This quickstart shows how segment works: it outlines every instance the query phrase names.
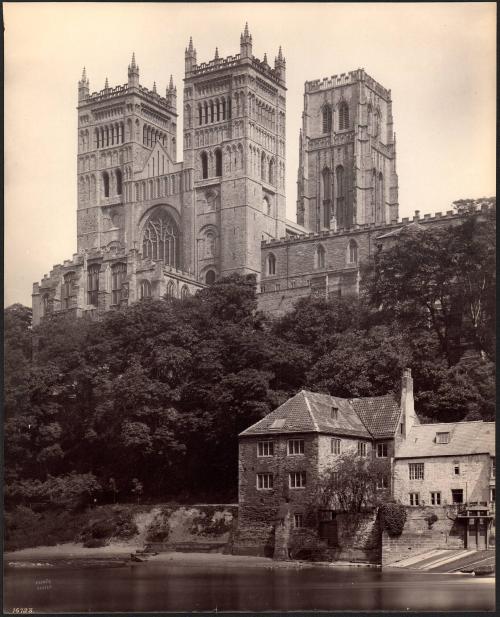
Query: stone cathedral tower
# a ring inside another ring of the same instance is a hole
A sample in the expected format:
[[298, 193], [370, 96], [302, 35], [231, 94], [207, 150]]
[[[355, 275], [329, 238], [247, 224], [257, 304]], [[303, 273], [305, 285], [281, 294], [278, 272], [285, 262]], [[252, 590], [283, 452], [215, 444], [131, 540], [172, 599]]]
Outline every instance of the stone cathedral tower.
[[197, 265], [197, 279], [205, 283], [211, 283], [217, 278], [234, 272], [261, 274], [260, 242], [266, 239], [285, 235], [285, 60], [280, 49], [273, 68], [268, 64], [266, 54], [261, 61], [252, 54], [252, 37], [247, 24], [240, 38], [240, 54], [220, 59], [217, 48], [213, 60], [198, 64], [196, 51], [191, 39], [185, 53], [184, 106], [184, 165], [194, 168], [194, 197], [192, 259]]
[[380, 85], [361, 69], [341, 75], [305, 83], [304, 104], [300, 142], [297, 211], [297, 221], [309, 231], [318, 232], [326, 230], [349, 229], [357, 225], [389, 223], [398, 219], [398, 181], [396, 173], [396, 147], [393, 126], [391, 92]]

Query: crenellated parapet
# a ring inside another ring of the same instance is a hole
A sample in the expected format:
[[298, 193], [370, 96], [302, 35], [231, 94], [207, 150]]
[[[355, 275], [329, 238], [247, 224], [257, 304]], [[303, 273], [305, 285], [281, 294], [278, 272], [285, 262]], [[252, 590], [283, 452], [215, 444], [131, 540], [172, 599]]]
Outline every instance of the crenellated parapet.
[[358, 82], [363, 82], [380, 96], [388, 101], [391, 97], [391, 91], [385, 88], [367, 74], [363, 67], [350, 72], [314, 80], [305, 82], [305, 93], [312, 93], [337, 87], [352, 85]]
[[[381, 224], [357, 224], [347, 228], [339, 228], [335, 230], [325, 230], [318, 232], [312, 232], [305, 234], [298, 234], [274, 239], [262, 240], [261, 243], [262, 248], [269, 247], [300, 243], [309, 240], [321, 240], [321, 239], [355, 235], [360, 232], [379, 232], [383, 234], [410, 224], [415, 223], [424, 225], [430, 223], [450, 223], [457, 221], [463, 220], [464, 214], [453, 210], [431, 214], [430, 213], [420, 216], [420, 211], [417, 210], [412, 218], [404, 217], [399, 220]], [[474, 212], [479, 214], [497, 210], [495, 206], [490, 204], [484, 204], [479, 208], [474, 208]]]

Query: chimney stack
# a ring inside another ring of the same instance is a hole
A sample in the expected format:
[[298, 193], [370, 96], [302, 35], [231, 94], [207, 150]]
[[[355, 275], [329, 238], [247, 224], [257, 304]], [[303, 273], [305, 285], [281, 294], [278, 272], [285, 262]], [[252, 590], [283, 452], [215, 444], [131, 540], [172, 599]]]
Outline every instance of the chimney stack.
[[401, 421], [402, 425], [401, 436], [405, 441], [414, 424], [419, 424], [418, 418], [416, 416], [414, 406], [413, 381], [410, 368], [405, 368], [403, 371], [401, 387]]

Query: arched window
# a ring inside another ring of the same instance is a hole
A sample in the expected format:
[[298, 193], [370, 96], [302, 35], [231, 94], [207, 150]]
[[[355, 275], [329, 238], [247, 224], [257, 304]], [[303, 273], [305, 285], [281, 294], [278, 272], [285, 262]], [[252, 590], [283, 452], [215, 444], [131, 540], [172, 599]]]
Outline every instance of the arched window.
[[208, 231], [205, 235], [205, 249], [204, 254], [205, 258], [215, 257], [216, 251], [216, 234], [212, 231]]
[[215, 175], [218, 176], [222, 176], [222, 152], [220, 149], [216, 149], [215, 152]]
[[44, 294], [42, 297], [42, 312], [43, 316], [50, 314], [52, 311], [52, 303], [48, 294]]
[[357, 244], [355, 240], [350, 240], [348, 246], [348, 255], [349, 263], [356, 264], [358, 260], [358, 248]]
[[322, 129], [323, 133], [330, 133], [332, 128], [332, 110], [330, 105], [325, 105], [322, 110]]
[[345, 215], [344, 211], [345, 207], [345, 173], [342, 165], [337, 166], [335, 171], [336, 191], [336, 215], [340, 226], [343, 227], [345, 223]]
[[271, 205], [269, 200], [266, 195], [263, 199], [262, 206], [263, 211], [266, 215], [270, 216], [271, 214]]
[[266, 159], [265, 154], [263, 151], [261, 158], [261, 178], [264, 182], [266, 179]]
[[66, 309], [70, 308], [70, 303], [71, 297], [73, 293], [73, 287], [76, 276], [74, 272], [70, 272], [64, 275], [64, 277], [61, 292], [61, 296], [62, 308]]
[[190, 295], [189, 288], [185, 285], [184, 285], [181, 290], [181, 299], [183, 300], [189, 297]]
[[272, 158], [269, 162], [269, 169], [268, 180], [270, 184], [275, 184], [275, 162]]
[[152, 293], [151, 292], [151, 283], [147, 280], [142, 280], [140, 286], [140, 300], [144, 299], [151, 298]]
[[206, 152], [202, 152], [201, 155], [202, 176], [203, 180], [208, 178], [208, 157]]
[[122, 195], [122, 173], [120, 169], [116, 169], [118, 170], [115, 170], [116, 184], [116, 194], [118, 195]]
[[179, 234], [177, 226], [168, 213], [163, 210], [156, 210], [150, 217], [143, 230], [142, 243], [143, 257], [151, 259], [155, 261], [161, 261], [167, 265], [178, 267], [179, 263]]
[[100, 264], [93, 264], [88, 267], [87, 274], [87, 302], [89, 305], [98, 306], [99, 279], [100, 268]]
[[201, 104], [198, 105], [199, 124], [200, 125], [202, 125], [203, 115]]
[[331, 188], [332, 184], [331, 171], [328, 167], [325, 167], [322, 172], [323, 194], [323, 214], [324, 218], [323, 223], [324, 227], [330, 227], [331, 198]]
[[167, 286], [165, 297], [166, 295], [166, 299], [170, 300], [174, 298], [175, 296], [175, 286], [173, 282], [174, 281], [169, 281], [169, 282]]
[[376, 202], [376, 216], [377, 222], [382, 222], [384, 219], [384, 185], [383, 174], [380, 172], [378, 175], [377, 189]]
[[205, 282], [207, 285], [211, 285], [215, 282], [216, 276], [215, 271], [213, 270], [208, 270], [206, 273], [205, 278]]
[[373, 132], [373, 136], [378, 137], [380, 132], [381, 120], [381, 114], [379, 109], [377, 109], [375, 113], [374, 122]]
[[275, 275], [276, 273], [276, 257], [272, 253], [268, 256], [267, 261], [267, 271], [268, 275]]
[[208, 105], [206, 101], [204, 104], [204, 123], [207, 124], [208, 122]]
[[325, 268], [326, 256], [326, 252], [325, 248], [321, 245], [318, 245], [315, 255], [315, 267], [316, 269], [320, 269]]
[[111, 273], [111, 279], [112, 297], [111, 304], [116, 305], [120, 304], [122, 293], [122, 285], [126, 277], [127, 267], [125, 263], [117, 263], [112, 266]]
[[213, 101], [210, 101], [210, 120], [213, 124], [214, 120], [214, 105]]
[[339, 130], [349, 129], [349, 110], [348, 106], [346, 102], [342, 102], [339, 107]]
[[102, 174], [103, 186], [103, 193], [104, 197], [109, 197], [109, 176], [108, 172], [104, 171]]

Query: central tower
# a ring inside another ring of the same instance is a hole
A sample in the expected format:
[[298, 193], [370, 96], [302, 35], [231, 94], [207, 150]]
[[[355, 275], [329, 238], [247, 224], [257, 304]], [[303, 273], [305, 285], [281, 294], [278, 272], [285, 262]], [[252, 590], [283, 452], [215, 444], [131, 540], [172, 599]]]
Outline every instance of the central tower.
[[240, 54], [220, 59], [217, 48], [211, 61], [198, 64], [196, 51], [191, 39], [185, 53], [184, 106], [184, 165], [194, 168], [193, 243], [192, 249], [197, 279], [210, 284], [217, 278], [236, 272], [261, 274], [260, 244], [262, 240], [285, 236], [285, 130], [286, 108], [285, 61], [280, 48], [272, 69], [265, 54], [261, 61], [252, 54], [252, 37], [247, 24], [240, 38]]

